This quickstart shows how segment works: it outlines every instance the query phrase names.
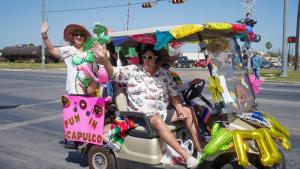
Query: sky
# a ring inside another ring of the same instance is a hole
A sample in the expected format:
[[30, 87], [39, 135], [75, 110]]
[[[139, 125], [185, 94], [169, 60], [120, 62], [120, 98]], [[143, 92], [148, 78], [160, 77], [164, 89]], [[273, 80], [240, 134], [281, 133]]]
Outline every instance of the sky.
[[[186, 0], [184, 4], [175, 5], [171, 4], [169, 0], [158, 2], [153, 8], [147, 9], [141, 7], [141, 5], [134, 5], [130, 6], [129, 30], [151, 27], [197, 23], [220, 22], [227, 22], [234, 23], [243, 17], [244, 8], [241, 0]], [[111, 8], [65, 12], [50, 12], [50, 11], [70, 9], [89, 8], [114, 5], [127, 4], [129, 0], [45, 0], [46, 14], [46, 19], [49, 24], [48, 36], [54, 45], [61, 45], [64, 43], [63, 36], [63, 31], [66, 25], [73, 23], [84, 25], [90, 32], [94, 23], [98, 22], [115, 31], [122, 31], [126, 29], [127, 15], [127, 6]], [[42, 19], [41, 14], [41, 5], [42, 0], [1, 0], [0, 13], [1, 28], [0, 29], [0, 49], [9, 46], [32, 43], [38, 46], [41, 42], [40, 28]], [[254, 28], [254, 32], [262, 36], [261, 42], [252, 44], [252, 47], [257, 50], [266, 51], [265, 43], [269, 41], [274, 45], [271, 51], [279, 51], [282, 46], [283, 26], [283, 12], [284, 0], [256, 0], [255, 13], [252, 18], [258, 22]], [[288, 0], [288, 36], [295, 36], [298, 0]], [[131, 0], [131, 3], [148, 2], [145, 0]]]

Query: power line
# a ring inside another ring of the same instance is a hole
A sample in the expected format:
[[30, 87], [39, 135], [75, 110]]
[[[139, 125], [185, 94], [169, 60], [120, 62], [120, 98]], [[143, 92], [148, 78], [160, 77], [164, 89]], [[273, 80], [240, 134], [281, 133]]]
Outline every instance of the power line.
[[[124, 4], [120, 4], [114, 5], [104, 6], [92, 7], [84, 8], [70, 9], [54, 10], [47, 10], [44, 12], [51, 13], [67, 12], [79, 11], [94, 10], [101, 9], [110, 8], [123, 7], [127, 7], [128, 5], [128, 3]], [[135, 3], [131, 3], [130, 5], [140, 5], [144, 3], [145, 2], [139, 2]], [[166, 0], [153, 0], [155, 1], [151, 1], [149, 2], [156, 3], [163, 1], [168, 1]]]

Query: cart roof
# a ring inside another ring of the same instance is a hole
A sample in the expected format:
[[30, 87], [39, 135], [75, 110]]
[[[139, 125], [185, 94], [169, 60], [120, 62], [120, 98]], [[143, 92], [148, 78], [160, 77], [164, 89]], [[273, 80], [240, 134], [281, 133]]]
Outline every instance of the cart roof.
[[[247, 31], [247, 26], [242, 24], [218, 23], [209, 23], [207, 24], [194, 24], [176, 25], [170, 26], [156, 27], [140, 29], [126, 31], [114, 32], [110, 32], [109, 35], [114, 43], [114, 41], [122, 40], [122, 43], [116, 43], [115, 46], [133, 46], [143, 42], [136, 40], [135, 36], [139, 36], [148, 37], [148, 41], [152, 38], [155, 44], [157, 40], [158, 33], [169, 33], [173, 36], [168, 41], [168, 43], [177, 42], [194, 42], [199, 40], [198, 33], [205, 39], [216, 38], [225, 37], [223, 38], [230, 37], [242, 37], [249, 33]], [[151, 45], [151, 42], [147, 43]], [[177, 35], [182, 35], [180, 36], [175, 36]]]

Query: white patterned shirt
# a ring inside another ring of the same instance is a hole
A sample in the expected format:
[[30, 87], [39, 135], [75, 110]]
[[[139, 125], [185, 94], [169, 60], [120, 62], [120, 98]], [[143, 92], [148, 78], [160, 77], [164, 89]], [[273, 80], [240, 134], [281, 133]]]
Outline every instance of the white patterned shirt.
[[119, 67], [119, 68], [115, 67], [111, 79], [120, 83], [125, 83], [127, 87], [126, 90], [128, 97], [128, 107], [129, 111], [134, 111], [141, 112], [149, 116], [157, 114], [157, 115], [161, 115], [164, 120], [165, 120], [167, 113], [167, 107], [169, 103], [169, 95], [172, 97], [178, 95], [176, 84], [173, 80], [170, 72], [160, 68], [159, 67], [154, 76], [152, 76], [144, 70], [143, 66], [137, 65], [130, 65], [128, 66]]

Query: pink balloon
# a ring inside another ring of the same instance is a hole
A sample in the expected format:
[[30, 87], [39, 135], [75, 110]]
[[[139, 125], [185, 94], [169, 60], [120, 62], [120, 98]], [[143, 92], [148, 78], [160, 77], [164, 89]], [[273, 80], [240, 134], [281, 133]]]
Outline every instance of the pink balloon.
[[256, 79], [256, 78], [254, 74], [250, 74], [249, 78], [250, 80], [251, 85], [253, 92], [255, 95], [259, 93], [260, 92], [261, 80], [260, 79]]
[[129, 63], [137, 65], [139, 64], [139, 58], [137, 57], [131, 57], [127, 59], [131, 62]]
[[99, 67], [98, 74], [98, 82], [101, 83], [107, 83], [109, 80], [108, 75], [105, 69], [106, 68], [101, 67], [100, 69]]
[[105, 68], [102, 67], [100, 68], [99, 69], [96, 75], [96, 77], [90, 68], [86, 65], [81, 65], [77, 67], [79, 68], [78, 69], [83, 71], [89, 74], [96, 82], [103, 83], [107, 83], [109, 80], [108, 75], [105, 69]]

